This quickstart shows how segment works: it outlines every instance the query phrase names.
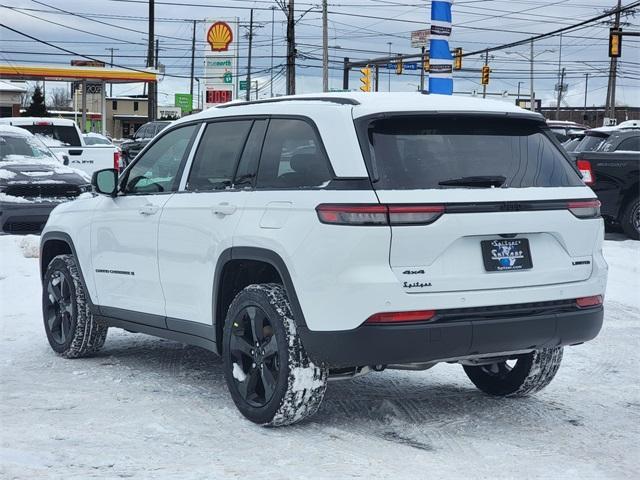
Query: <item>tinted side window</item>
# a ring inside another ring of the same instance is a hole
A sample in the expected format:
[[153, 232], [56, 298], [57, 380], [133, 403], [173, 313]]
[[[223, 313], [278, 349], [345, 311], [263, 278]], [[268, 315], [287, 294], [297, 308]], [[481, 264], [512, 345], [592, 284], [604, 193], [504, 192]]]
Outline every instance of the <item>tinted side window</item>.
[[239, 163], [234, 182], [235, 186], [240, 188], [253, 186], [255, 179], [263, 143], [267, 122], [266, 120], [256, 120], [253, 124], [250, 134], [248, 138], [241, 158]]
[[186, 189], [192, 191], [207, 191], [224, 189], [232, 186], [233, 179], [237, 163], [243, 148], [252, 123], [251, 119], [239, 121], [228, 121], [216, 122], [208, 124], [198, 147], [188, 179]]
[[309, 123], [298, 119], [272, 119], [269, 123], [260, 161], [257, 184], [257, 188], [293, 188], [318, 187], [331, 180], [332, 176], [327, 159], [315, 130]]
[[631, 137], [624, 140], [620, 143], [616, 149], [616, 151], [636, 151], [634, 152], [640, 151], [640, 136], [634, 136], [636, 137]]
[[125, 193], [141, 194], [160, 193], [164, 192], [175, 191], [179, 182], [178, 175], [182, 163], [186, 156], [194, 134], [199, 125], [191, 125], [178, 128], [161, 137], [154, 143], [149, 148], [129, 170], [125, 189]]

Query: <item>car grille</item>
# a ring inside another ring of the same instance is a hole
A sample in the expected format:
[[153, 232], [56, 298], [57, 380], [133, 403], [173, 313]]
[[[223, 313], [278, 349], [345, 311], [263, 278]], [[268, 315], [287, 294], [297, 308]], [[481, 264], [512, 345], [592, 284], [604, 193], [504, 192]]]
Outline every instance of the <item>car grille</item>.
[[79, 187], [73, 185], [63, 184], [15, 184], [7, 186], [4, 192], [8, 195], [19, 197], [32, 198], [76, 198], [80, 193]]
[[17, 234], [40, 233], [43, 229], [47, 220], [47, 216], [37, 217], [31, 218], [27, 221], [9, 218], [3, 225], [3, 232], [11, 234]]

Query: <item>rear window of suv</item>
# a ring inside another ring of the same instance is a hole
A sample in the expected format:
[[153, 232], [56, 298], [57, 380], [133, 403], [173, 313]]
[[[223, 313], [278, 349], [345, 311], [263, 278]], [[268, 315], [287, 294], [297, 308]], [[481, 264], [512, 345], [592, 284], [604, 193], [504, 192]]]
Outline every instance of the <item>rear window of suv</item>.
[[524, 119], [450, 115], [396, 115], [381, 119], [373, 119], [365, 126], [369, 151], [370, 168], [376, 189], [422, 189], [484, 187], [508, 187], [512, 188], [578, 186], [583, 184], [577, 173], [553, 141], [549, 138], [551, 134], [543, 123]]

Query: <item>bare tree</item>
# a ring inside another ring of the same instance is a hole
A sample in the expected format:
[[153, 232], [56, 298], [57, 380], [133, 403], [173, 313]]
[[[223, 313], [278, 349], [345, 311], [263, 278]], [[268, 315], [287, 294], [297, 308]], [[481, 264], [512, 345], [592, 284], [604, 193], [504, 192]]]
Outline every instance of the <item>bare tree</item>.
[[70, 109], [71, 105], [71, 98], [69, 90], [66, 88], [60, 87], [51, 89], [47, 91], [48, 96], [47, 103], [50, 109], [55, 110], [66, 110]]

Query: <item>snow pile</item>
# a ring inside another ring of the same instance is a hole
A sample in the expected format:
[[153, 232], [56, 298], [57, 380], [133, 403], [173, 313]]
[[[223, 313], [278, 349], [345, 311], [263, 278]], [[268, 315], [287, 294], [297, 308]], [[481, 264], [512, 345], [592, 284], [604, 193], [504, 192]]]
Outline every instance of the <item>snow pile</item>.
[[246, 375], [242, 369], [238, 364], [234, 362], [233, 365], [232, 376], [239, 382], [244, 382], [246, 378]]
[[0, 180], [8, 180], [15, 177], [16, 176], [15, 172], [12, 172], [8, 170], [0, 168]]
[[22, 197], [18, 197], [10, 195], [5, 194], [0, 192], [0, 202], [9, 203], [32, 203], [30, 200]]
[[22, 255], [26, 258], [39, 258], [40, 238], [38, 235], [26, 235], [19, 240], [19, 246], [22, 252]]

